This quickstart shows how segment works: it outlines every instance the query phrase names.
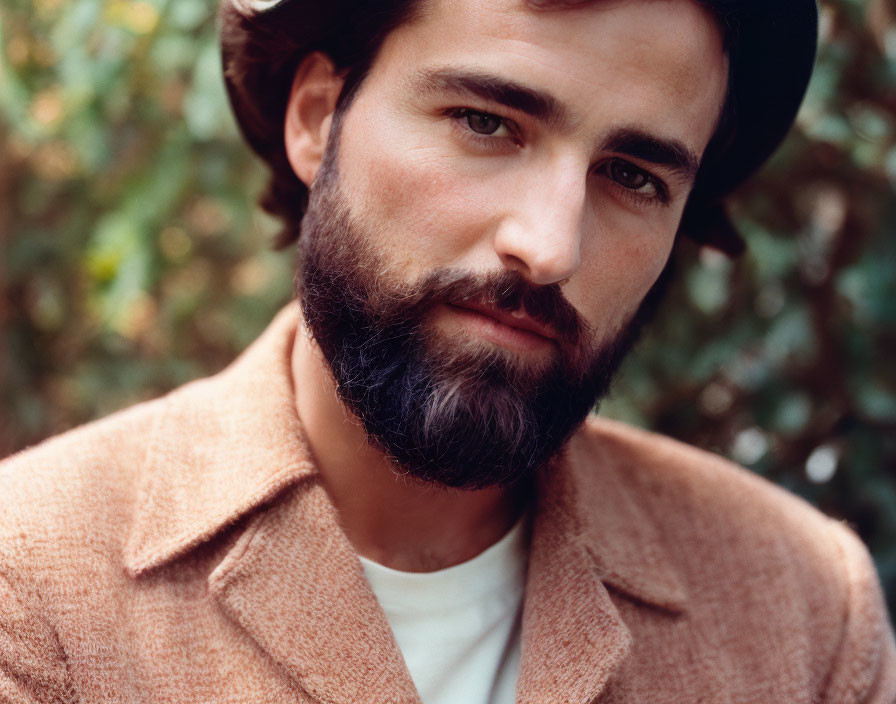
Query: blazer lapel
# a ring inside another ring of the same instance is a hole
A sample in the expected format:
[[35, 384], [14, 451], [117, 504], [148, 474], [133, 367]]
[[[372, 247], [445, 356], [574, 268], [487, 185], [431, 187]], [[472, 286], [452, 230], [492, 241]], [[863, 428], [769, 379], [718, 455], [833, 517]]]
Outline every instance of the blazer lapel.
[[646, 608], [655, 608], [673, 617], [685, 609], [686, 598], [681, 581], [663, 553], [656, 526], [644, 511], [624, 478], [628, 468], [620, 466], [612, 451], [596, 440], [594, 420], [569, 443], [563, 455], [539, 476], [524, 609], [522, 669], [517, 689], [518, 704], [583, 704], [597, 699], [631, 652], [633, 637], [611, 598], [612, 591]]
[[249, 633], [280, 665], [298, 679], [304, 689], [322, 702], [347, 704], [365, 701], [419, 704], [420, 700], [387, 621], [362, 572], [359, 560], [338, 524], [335, 510], [321, 485], [313, 479], [301, 485], [274, 508], [260, 515], [209, 578], [210, 591], [218, 597], [225, 611]]
[[530, 554], [523, 619], [522, 666], [517, 688], [517, 704], [576, 704], [590, 702], [597, 697], [610, 677], [629, 652], [632, 640], [629, 631], [612, 603], [581, 537], [575, 514], [569, 511], [574, 502], [572, 488], [565, 473], [555, 471], [540, 478]]

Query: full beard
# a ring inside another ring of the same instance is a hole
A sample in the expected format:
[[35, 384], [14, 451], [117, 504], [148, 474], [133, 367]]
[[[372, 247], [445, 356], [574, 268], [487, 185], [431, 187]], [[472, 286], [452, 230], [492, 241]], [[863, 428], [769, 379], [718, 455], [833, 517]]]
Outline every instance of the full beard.
[[[360, 421], [371, 443], [390, 459], [398, 471], [428, 483], [467, 490], [510, 486], [526, 479], [556, 455], [609, 388], [611, 379], [661, 295], [663, 275], [631, 321], [607, 345], [593, 346], [591, 330], [562, 295], [559, 285], [533, 286], [518, 272], [504, 271], [489, 276], [442, 268], [413, 283], [389, 281], [387, 261], [370, 247], [375, 238], [355, 222], [340, 190], [334, 155], [329, 153], [316, 181], [302, 227], [297, 287], [304, 319], [331, 370], [339, 398]], [[429, 323], [437, 305], [482, 301], [509, 312], [521, 309], [556, 332], [556, 353], [536, 363], [480, 340], [450, 338]]]

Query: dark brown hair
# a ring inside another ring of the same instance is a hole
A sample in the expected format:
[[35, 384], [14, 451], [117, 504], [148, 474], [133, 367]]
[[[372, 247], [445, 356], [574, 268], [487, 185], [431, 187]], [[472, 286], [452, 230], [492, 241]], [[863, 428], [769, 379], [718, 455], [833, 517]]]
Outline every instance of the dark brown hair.
[[[287, 159], [283, 138], [284, 117], [294, 73], [302, 58], [315, 51], [327, 53], [338, 69], [346, 72], [346, 79], [337, 104], [337, 113], [341, 114], [347, 108], [369, 69], [384, 39], [393, 29], [411, 20], [419, 10], [420, 0], [391, 0], [376, 2], [298, 0], [266, 13], [252, 17], [243, 16], [226, 0], [221, 5], [220, 17], [223, 64], [231, 101], [241, 107], [237, 112], [241, 128], [251, 147], [266, 162], [271, 172], [269, 183], [259, 202], [264, 210], [282, 219], [284, 226], [276, 241], [277, 248], [287, 247], [298, 238], [300, 223], [307, 207], [308, 189], [295, 174]], [[259, 83], [266, 89], [257, 91]]]

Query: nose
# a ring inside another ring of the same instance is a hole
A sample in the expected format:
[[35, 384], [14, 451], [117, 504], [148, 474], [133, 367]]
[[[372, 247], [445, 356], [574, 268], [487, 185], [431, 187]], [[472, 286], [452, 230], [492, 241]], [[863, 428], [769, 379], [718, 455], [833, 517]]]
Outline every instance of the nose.
[[541, 172], [539, 177], [517, 191], [513, 189], [508, 195], [513, 203], [507, 207], [494, 235], [494, 248], [504, 266], [520, 273], [535, 285], [546, 285], [565, 281], [579, 268], [586, 207], [586, 173], [574, 164], [565, 167]]

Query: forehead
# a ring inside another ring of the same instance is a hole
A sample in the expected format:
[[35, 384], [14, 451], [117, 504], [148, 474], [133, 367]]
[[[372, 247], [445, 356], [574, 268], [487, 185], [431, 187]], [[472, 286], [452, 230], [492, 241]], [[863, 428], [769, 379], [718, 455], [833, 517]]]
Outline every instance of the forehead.
[[429, 0], [416, 20], [395, 30], [386, 38], [369, 79], [399, 86], [403, 79], [419, 69], [461, 67], [485, 71], [552, 94], [585, 128], [600, 129], [609, 121], [624, 121], [628, 124], [681, 139], [700, 154], [715, 126], [725, 94], [727, 66], [721, 33], [712, 14], [692, 0], [598, 0], [537, 10], [523, 0], [494, 0], [486, 4], [472, 0]]

